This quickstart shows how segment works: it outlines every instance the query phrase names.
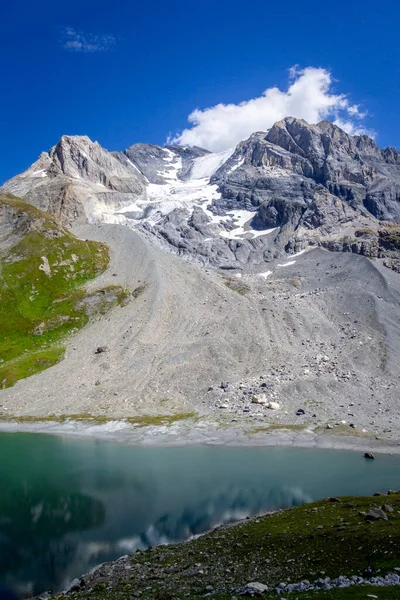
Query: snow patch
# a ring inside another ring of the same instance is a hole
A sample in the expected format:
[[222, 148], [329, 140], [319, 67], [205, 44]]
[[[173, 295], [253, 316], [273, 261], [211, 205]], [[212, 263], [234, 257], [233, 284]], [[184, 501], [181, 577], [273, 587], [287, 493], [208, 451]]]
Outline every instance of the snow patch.
[[158, 174], [164, 178], [168, 182], [166, 185], [170, 183], [180, 183], [178, 176], [179, 173], [182, 169], [182, 157], [177, 157], [174, 153], [167, 149], [164, 150], [168, 153], [168, 157], [162, 159], [169, 164], [164, 170], [158, 171]]
[[230, 174], [243, 165], [245, 161], [244, 162], [244, 158], [241, 158], [236, 164], [232, 166], [228, 172], [228, 174]]
[[269, 229], [260, 231], [251, 231], [252, 235], [252, 237], [251, 239], [259, 237], [265, 235], [269, 234], [278, 229], [277, 227]]
[[292, 258], [297, 257], [312, 250], [312, 248], [310, 247], [308, 247], [294, 254], [291, 254], [290, 257]]
[[35, 171], [26, 176], [37, 178], [42, 178], [47, 177], [47, 173], [45, 169], [42, 169]]
[[146, 181], [148, 181], [147, 177], [144, 176], [136, 165], [128, 158], [127, 159], [128, 164], [130, 164], [138, 173], [144, 177]]
[[295, 259], [294, 261], [290, 261], [284, 264], [278, 264], [277, 267], [286, 267], [292, 265], [296, 263]]
[[229, 212], [227, 216], [231, 218], [231, 220], [237, 222], [237, 226], [233, 229], [229, 231], [221, 231], [220, 233], [221, 237], [232, 239], [239, 239], [246, 233], [244, 227], [247, 223], [253, 219], [256, 213], [252, 211], [240, 210], [235, 210]]
[[235, 148], [231, 148], [226, 151], [220, 153], [216, 153], [208, 154], [204, 156], [194, 159], [193, 164], [190, 175], [190, 179], [197, 179], [210, 178], [230, 157], [234, 153]]

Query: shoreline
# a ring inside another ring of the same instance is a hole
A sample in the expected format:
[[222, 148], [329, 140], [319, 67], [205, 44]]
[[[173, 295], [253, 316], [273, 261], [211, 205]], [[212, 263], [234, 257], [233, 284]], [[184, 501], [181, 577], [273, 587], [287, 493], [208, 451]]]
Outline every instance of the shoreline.
[[96, 439], [109, 442], [146, 447], [163, 447], [197, 445], [216, 445], [229, 447], [290, 447], [356, 451], [361, 452], [375, 452], [383, 454], [400, 454], [400, 440], [387, 440], [330, 433], [317, 433], [310, 429], [294, 430], [282, 428], [253, 433], [246, 432], [245, 424], [223, 428], [209, 422], [177, 423], [170, 425], [158, 425], [136, 426], [119, 419], [111, 420], [101, 424], [67, 419], [62, 422], [44, 420], [28, 422], [21, 422], [10, 420], [0, 421], [0, 433], [32, 433], [62, 436], [69, 436], [81, 439]]

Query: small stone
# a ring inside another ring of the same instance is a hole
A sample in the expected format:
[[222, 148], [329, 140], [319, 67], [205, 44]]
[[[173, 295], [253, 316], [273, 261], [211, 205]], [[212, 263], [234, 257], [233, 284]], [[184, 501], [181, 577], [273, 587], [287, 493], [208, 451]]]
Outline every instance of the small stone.
[[330, 502], [335, 503], [339, 503], [342, 501], [339, 498], [335, 497], [330, 497], [329, 500]]
[[381, 509], [387, 513], [390, 512], [390, 513], [394, 512], [394, 507], [388, 504], [384, 504]]
[[297, 416], [301, 416], [305, 414], [305, 410], [301, 408], [297, 410], [296, 413]]
[[327, 424], [326, 427], [326, 429], [333, 429], [333, 426], [331, 424]]
[[365, 452], [364, 455], [365, 458], [368, 459], [373, 460], [375, 458], [373, 454], [370, 452]]
[[229, 382], [223, 381], [222, 383], [221, 381], [220, 387], [221, 389], [225, 390], [229, 388]]
[[97, 347], [97, 348], [95, 352], [95, 354], [99, 354], [101, 353], [108, 352], [108, 347], [106, 346], [101, 346]]

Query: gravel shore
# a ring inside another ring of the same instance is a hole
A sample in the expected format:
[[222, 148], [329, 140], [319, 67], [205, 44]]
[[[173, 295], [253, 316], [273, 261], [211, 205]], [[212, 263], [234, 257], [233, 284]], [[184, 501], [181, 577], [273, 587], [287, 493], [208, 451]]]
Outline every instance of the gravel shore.
[[111, 442], [154, 447], [195, 445], [258, 446], [274, 446], [350, 450], [360, 452], [370, 452], [400, 454], [400, 440], [389, 440], [364, 437], [337, 435], [332, 433], [316, 432], [309, 429], [300, 430], [280, 429], [254, 433], [246, 429], [243, 425], [221, 429], [217, 423], [208, 421], [194, 423], [190, 418], [187, 422], [172, 425], [136, 427], [124, 421], [112, 421], [103, 424], [87, 423], [69, 420], [61, 423], [49, 421], [31, 422], [18, 422], [6, 421], [0, 422], [0, 433], [17, 433], [21, 432], [82, 437], [90, 437]]

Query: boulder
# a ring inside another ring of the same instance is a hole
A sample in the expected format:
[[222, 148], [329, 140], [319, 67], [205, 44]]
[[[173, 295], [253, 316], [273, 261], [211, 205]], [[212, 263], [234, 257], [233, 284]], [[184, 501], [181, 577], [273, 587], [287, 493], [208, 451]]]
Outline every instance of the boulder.
[[369, 521], [382, 520], [386, 520], [388, 519], [387, 515], [383, 510], [379, 509], [371, 509], [367, 512], [366, 516], [366, 520]]
[[65, 589], [63, 593], [66, 594], [66, 593], [75, 592], [80, 590], [82, 586], [81, 580], [77, 579], [72, 580], [68, 586]]
[[97, 347], [97, 348], [95, 352], [95, 354], [98, 354], [103, 353], [108, 351], [108, 347], [106, 346], [101, 346]]
[[251, 582], [247, 584], [246, 584], [240, 593], [240, 595], [245, 596], [255, 597], [256, 596], [261, 596], [268, 591], [268, 586], [264, 584], [257, 582]]
[[254, 394], [252, 398], [252, 403], [257, 404], [263, 405], [267, 404], [268, 401], [267, 398], [265, 394]]
[[266, 404], [266, 405], [268, 409], [275, 410], [279, 410], [281, 407], [279, 403], [278, 402], [270, 401]]

